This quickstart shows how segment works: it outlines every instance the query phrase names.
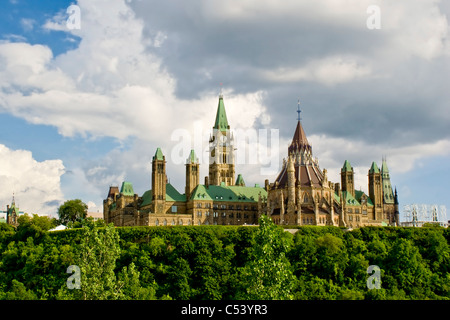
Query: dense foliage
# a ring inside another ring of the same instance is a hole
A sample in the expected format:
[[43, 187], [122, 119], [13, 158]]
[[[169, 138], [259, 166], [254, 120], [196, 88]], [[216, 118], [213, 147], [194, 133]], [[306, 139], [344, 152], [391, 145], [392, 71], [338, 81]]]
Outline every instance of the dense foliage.
[[67, 200], [60, 206], [58, 210], [59, 222], [64, 225], [68, 225], [69, 226], [73, 224], [80, 223], [87, 217], [88, 206], [83, 202], [79, 199], [72, 200]]
[[[82, 228], [53, 232], [45, 231], [53, 226], [44, 219], [28, 219], [16, 229], [0, 222], [0, 299], [450, 299], [450, 267], [449, 230], [439, 227], [412, 228], [368, 227], [348, 231], [335, 227], [302, 226], [294, 235], [275, 225], [266, 217], [260, 220], [260, 227], [242, 226], [216, 226], [116, 227], [88, 222]], [[368, 265], [378, 265], [381, 271], [381, 289], [367, 289]], [[66, 284], [71, 274], [66, 272], [70, 265], [77, 265], [81, 271], [81, 289], [69, 289]]]

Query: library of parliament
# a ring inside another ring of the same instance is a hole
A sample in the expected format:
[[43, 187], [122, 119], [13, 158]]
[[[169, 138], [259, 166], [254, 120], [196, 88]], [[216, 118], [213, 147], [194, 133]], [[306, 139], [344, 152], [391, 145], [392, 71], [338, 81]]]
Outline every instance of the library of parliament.
[[345, 160], [341, 169], [341, 181], [334, 183], [328, 180], [326, 169], [321, 170], [317, 159], [313, 158], [312, 148], [307, 138], [299, 117], [280, 172], [273, 183], [266, 179], [263, 187], [259, 185], [247, 186], [241, 173], [236, 176], [234, 139], [230, 136], [230, 127], [226, 114], [222, 93], [219, 98], [216, 116], [209, 144], [209, 174], [204, 179], [204, 184], [200, 183], [199, 161], [193, 149], [186, 161], [185, 189], [182, 194], [167, 180], [165, 155], [161, 149], [157, 149], [152, 159], [151, 188], [140, 196], [134, 193], [132, 183], [124, 181], [121, 186], [111, 186], [104, 202], [104, 220], [117, 226], [207, 225], [255, 225], [262, 214], [268, 215], [278, 225], [324, 225], [356, 228], [371, 225], [379, 226], [399, 225], [399, 215], [397, 191], [392, 189], [386, 159], [382, 160], [381, 168], [373, 161], [368, 170], [368, 195], [359, 190], [355, 190], [353, 169], [349, 161]]

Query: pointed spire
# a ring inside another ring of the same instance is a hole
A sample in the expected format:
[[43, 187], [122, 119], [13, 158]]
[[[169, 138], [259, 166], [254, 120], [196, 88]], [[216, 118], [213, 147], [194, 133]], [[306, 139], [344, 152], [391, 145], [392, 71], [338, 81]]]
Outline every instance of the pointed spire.
[[228, 130], [230, 127], [228, 123], [224, 104], [223, 100], [223, 96], [221, 93], [219, 96], [219, 101], [216, 116], [215, 123], [213, 127], [213, 129], [215, 129], [219, 130], [223, 132]]
[[198, 159], [195, 154], [195, 151], [192, 149], [190, 152], [190, 154], [188, 158], [187, 157], [187, 162], [185, 163], [190, 164], [198, 164]]
[[296, 129], [290, 146], [289, 147], [289, 151], [299, 149], [306, 148], [311, 148], [311, 147], [308, 141], [305, 133], [300, 121], [299, 122], [298, 120]]
[[389, 172], [386, 161], [386, 157], [383, 157], [382, 164], [381, 173], [389, 173]]
[[345, 160], [344, 164], [341, 170], [341, 172], [348, 172], [353, 171], [353, 169], [350, 164], [348, 160]]
[[164, 160], [164, 156], [160, 148], [158, 147], [153, 158], [153, 160]]
[[372, 162], [371, 169], [370, 167], [369, 173], [380, 173], [379, 169], [376, 163], [374, 162]]
[[242, 175], [240, 174], [239, 173], [235, 183], [236, 186], [245, 186], [245, 183]]
[[301, 116], [300, 115], [301, 111], [300, 106], [300, 102], [298, 98], [298, 109], [297, 110], [298, 116], [297, 120], [300, 121], [301, 121]]

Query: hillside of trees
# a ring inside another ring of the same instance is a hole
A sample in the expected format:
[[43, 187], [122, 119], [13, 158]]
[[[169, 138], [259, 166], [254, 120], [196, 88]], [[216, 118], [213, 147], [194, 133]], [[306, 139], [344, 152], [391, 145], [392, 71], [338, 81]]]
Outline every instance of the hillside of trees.
[[[385, 227], [367, 227], [348, 231], [335, 227], [301, 226], [294, 235], [275, 225], [266, 217], [260, 218], [260, 227], [240, 226], [205, 226], [113, 227], [87, 220], [78, 228], [48, 233], [53, 223], [46, 217], [23, 217], [18, 229], [0, 222], [0, 299], [12, 300], [55, 299], [198, 299], [275, 299], [328, 300], [361, 299], [372, 300], [397, 299], [450, 299], [450, 267], [449, 230], [439, 227], [407, 228]], [[366, 271], [371, 264], [380, 268], [380, 289], [369, 289], [366, 282], [371, 275]], [[77, 266], [79, 278], [77, 290], [76, 271], [67, 272], [68, 266]]]

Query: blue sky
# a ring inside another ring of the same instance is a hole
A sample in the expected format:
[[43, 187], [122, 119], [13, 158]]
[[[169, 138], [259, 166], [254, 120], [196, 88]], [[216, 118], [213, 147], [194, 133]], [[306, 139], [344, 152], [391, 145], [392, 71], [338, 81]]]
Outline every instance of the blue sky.
[[[5, 208], [14, 192], [22, 210], [53, 215], [59, 204], [68, 199], [81, 198], [93, 211], [102, 210], [102, 202], [110, 185], [120, 185], [123, 180], [131, 181], [139, 195], [150, 188], [150, 158], [160, 146], [168, 159], [168, 177], [180, 192], [184, 190], [184, 166], [171, 157], [175, 143], [173, 133], [181, 129], [192, 133], [197, 122], [207, 137], [214, 120], [218, 93], [222, 82], [228, 119], [232, 128], [253, 129], [278, 129], [280, 134], [279, 160], [284, 157], [295, 127], [297, 99], [301, 99], [303, 126], [322, 167], [328, 169], [330, 181], [339, 182], [339, 169], [347, 159], [355, 169], [355, 186], [367, 190], [367, 172], [373, 160], [380, 166], [382, 157], [387, 157], [392, 183], [398, 189], [401, 206], [413, 203], [438, 204], [450, 208], [448, 181], [450, 177], [450, 114], [448, 85], [450, 78], [449, 5], [442, 1], [397, 1], [393, 3], [378, 1], [287, 1], [281, 6], [275, 1], [151, 1], [36, 1], [13, 0], [0, 3], [0, 146], [0, 179], [0, 205]], [[274, 180], [276, 174], [265, 176], [260, 175], [260, 165], [244, 164], [237, 168], [248, 184], [263, 183], [266, 178]], [[366, 27], [367, 7], [373, 3], [381, 7], [381, 30], [370, 30]], [[73, 3], [81, 9], [81, 29], [69, 30], [65, 23], [68, 17], [66, 10]], [[207, 164], [202, 164], [201, 175], [207, 175]]]

